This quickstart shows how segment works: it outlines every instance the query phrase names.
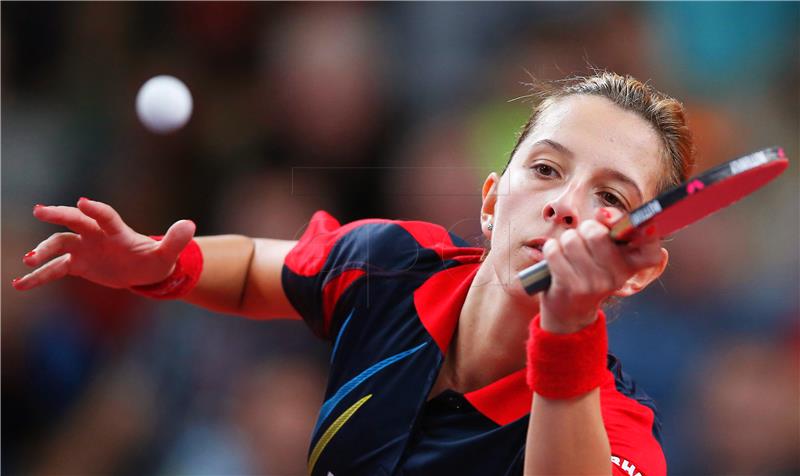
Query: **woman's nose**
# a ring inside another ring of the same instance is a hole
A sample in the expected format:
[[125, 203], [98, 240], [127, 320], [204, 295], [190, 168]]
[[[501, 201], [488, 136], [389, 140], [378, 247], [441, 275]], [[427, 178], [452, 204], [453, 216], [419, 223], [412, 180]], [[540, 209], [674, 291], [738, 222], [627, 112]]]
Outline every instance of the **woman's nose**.
[[546, 204], [543, 210], [543, 215], [544, 219], [569, 228], [576, 228], [579, 223], [578, 213], [575, 207], [563, 201], [554, 201]]

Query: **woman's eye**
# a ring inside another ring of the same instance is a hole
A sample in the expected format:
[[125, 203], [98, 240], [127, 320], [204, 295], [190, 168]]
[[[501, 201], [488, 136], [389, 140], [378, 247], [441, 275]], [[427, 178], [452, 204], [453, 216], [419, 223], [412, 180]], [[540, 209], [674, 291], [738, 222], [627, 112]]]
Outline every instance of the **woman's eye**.
[[605, 204], [613, 207], [617, 207], [625, 210], [625, 206], [622, 200], [618, 197], [612, 193], [608, 192], [601, 192], [600, 195], [602, 199]]
[[558, 176], [557, 171], [552, 167], [546, 164], [537, 164], [532, 167], [534, 171], [535, 171], [540, 175], [547, 177], [554, 177]]

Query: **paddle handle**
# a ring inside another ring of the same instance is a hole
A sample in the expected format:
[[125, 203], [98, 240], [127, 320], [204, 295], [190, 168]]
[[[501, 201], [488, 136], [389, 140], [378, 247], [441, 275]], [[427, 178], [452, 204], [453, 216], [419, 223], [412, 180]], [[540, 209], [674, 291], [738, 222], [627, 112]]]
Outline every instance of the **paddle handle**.
[[542, 260], [534, 265], [527, 268], [518, 274], [518, 276], [526, 292], [530, 295], [543, 291], [549, 288], [551, 281], [550, 271], [546, 260]]

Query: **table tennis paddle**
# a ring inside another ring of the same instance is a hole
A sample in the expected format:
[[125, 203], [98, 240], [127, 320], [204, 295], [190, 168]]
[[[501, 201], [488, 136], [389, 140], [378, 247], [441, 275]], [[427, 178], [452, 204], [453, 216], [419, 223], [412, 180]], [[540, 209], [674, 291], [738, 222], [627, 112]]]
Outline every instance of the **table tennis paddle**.
[[[649, 235], [655, 234], [661, 237], [669, 235], [747, 196], [780, 175], [788, 167], [788, 161], [782, 148], [772, 147], [745, 156], [720, 165], [692, 178], [681, 184], [664, 192], [636, 209], [612, 225], [609, 234], [612, 239], [621, 244], [631, 242], [646, 230]], [[551, 281], [549, 269], [545, 259], [527, 268], [517, 275], [528, 295], [548, 289]]]

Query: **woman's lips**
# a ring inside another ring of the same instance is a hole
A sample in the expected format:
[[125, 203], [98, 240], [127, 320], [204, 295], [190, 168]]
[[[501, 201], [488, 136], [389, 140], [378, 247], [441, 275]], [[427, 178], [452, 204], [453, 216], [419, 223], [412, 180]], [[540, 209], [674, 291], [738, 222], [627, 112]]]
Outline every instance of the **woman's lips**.
[[544, 260], [544, 256], [541, 250], [541, 245], [538, 246], [534, 245], [523, 245], [523, 248], [526, 252], [532, 259], [535, 263]]
[[542, 250], [544, 244], [548, 239], [545, 237], [538, 237], [527, 241], [523, 244], [523, 248], [533, 262], [538, 262], [543, 260], [544, 256]]

